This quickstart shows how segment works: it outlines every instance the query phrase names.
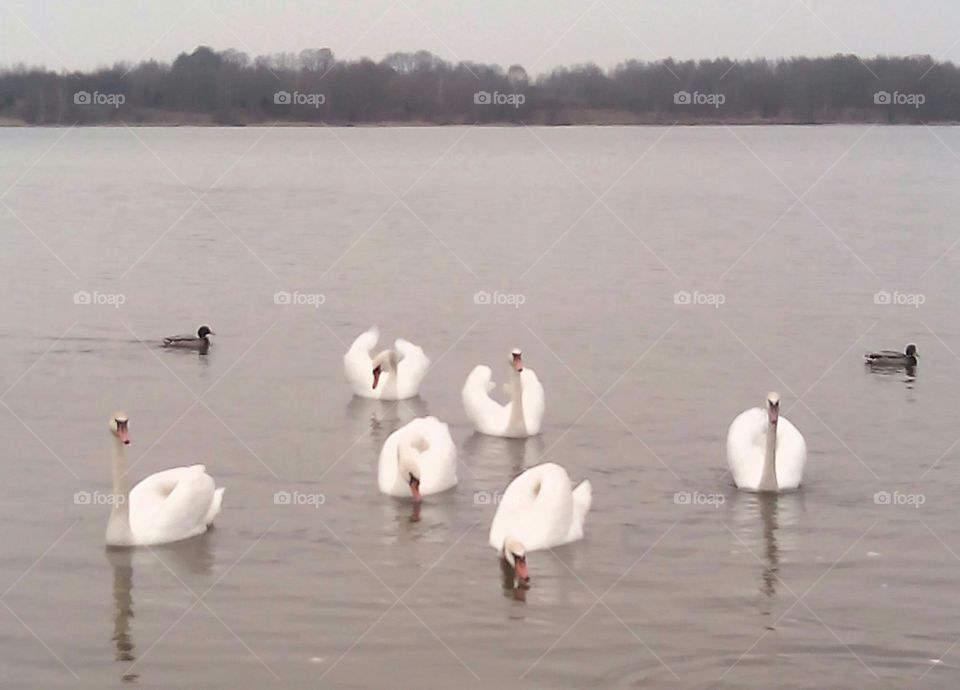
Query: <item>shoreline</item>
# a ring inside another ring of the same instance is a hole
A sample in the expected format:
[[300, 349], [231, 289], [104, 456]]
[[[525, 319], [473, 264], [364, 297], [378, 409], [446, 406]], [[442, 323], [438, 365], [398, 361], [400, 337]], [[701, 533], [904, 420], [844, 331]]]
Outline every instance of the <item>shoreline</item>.
[[17, 120], [0, 120], [0, 129], [81, 128], [85, 129], [116, 128], [198, 128], [207, 129], [278, 128], [352, 128], [365, 129], [388, 128], [436, 128], [461, 127], [506, 128], [534, 127], [539, 128], [613, 127], [813, 127], [828, 126], [951, 127], [960, 126], [960, 121], [949, 120], [914, 122], [896, 122], [861, 120], [804, 121], [796, 120], [771, 121], [765, 120], [737, 119], [728, 121], [716, 120], [680, 120], [671, 122], [662, 120], [640, 121], [590, 121], [565, 123], [521, 122], [458, 122], [440, 123], [397, 121], [388, 121], [372, 123], [352, 123], [305, 121], [262, 121], [228, 124], [212, 122], [183, 121], [117, 122], [32, 124]]

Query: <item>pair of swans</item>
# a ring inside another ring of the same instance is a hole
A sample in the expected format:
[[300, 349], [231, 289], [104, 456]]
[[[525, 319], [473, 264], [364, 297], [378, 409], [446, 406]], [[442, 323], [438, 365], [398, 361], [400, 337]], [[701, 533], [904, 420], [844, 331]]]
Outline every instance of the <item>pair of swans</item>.
[[[524, 584], [529, 582], [526, 552], [550, 548], [581, 539], [586, 515], [590, 507], [592, 496], [591, 482], [585, 480], [574, 489], [565, 468], [553, 463], [545, 463], [528, 469], [512, 480], [502, 496], [490, 530], [489, 542], [499, 553], [506, 566], [513, 570], [518, 581]], [[412, 496], [414, 503], [419, 503], [423, 496], [440, 493], [457, 485], [457, 450], [447, 425], [433, 417], [417, 418], [391, 434], [384, 443], [379, 457], [378, 486], [382, 493], [397, 497]]]
[[106, 532], [106, 544], [113, 547], [148, 546], [174, 542], [190, 538], [205, 532], [221, 510], [224, 488], [216, 488], [213, 478], [207, 474], [204, 464], [173, 468], [152, 474], [141, 481], [131, 490], [126, 479], [127, 467], [125, 451], [130, 442], [128, 415], [116, 412], [110, 420], [110, 428], [115, 440], [113, 459], [113, 505]]
[[[545, 406], [544, 390], [534, 371], [524, 367], [521, 350], [515, 349], [510, 354], [508, 380], [504, 387], [511, 400], [503, 405], [489, 396], [495, 387], [490, 366], [477, 365], [468, 376], [462, 390], [462, 400], [467, 415], [477, 430], [488, 435], [512, 438], [525, 438], [540, 433]], [[356, 338], [344, 357], [345, 374], [355, 394], [362, 397], [383, 400], [401, 400], [417, 396], [430, 362], [421, 348], [404, 339], [396, 340], [393, 348], [371, 355], [379, 339], [379, 330], [375, 326]]]

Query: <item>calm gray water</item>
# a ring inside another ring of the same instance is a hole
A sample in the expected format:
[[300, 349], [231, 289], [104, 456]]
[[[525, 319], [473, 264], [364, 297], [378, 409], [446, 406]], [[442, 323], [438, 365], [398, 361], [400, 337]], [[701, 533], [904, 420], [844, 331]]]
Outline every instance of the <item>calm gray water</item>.
[[[640, 128], [176, 129], [0, 129], [0, 435], [4, 442], [0, 496], [0, 658], [5, 688], [368, 688], [373, 687], [664, 688], [956, 687], [960, 672], [956, 596], [960, 575], [958, 400], [960, 321], [958, 314], [960, 130], [952, 128]], [[104, 549], [111, 451], [106, 419], [119, 407], [131, 415], [133, 479], [173, 465], [202, 462], [228, 491], [215, 531], [180, 545], [116, 554]], [[585, 540], [530, 557], [532, 589], [506, 590], [486, 535], [495, 507], [484, 500], [523, 468], [549, 459], [594, 484]], [[803, 491], [768, 501], [735, 491], [726, 472], [725, 437], [730, 420], [774, 388], [783, 394], [783, 412], [806, 436], [809, 455]], [[426, 500], [416, 520], [409, 503], [379, 495], [374, 478], [379, 445], [401, 423], [426, 412], [448, 421], [462, 455], [457, 489]], [[472, 365], [488, 362], [501, 376], [509, 349], [518, 345], [547, 388], [547, 413], [542, 437], [522, 442], [475, 436], [460, 406], [460, 387]], [[354, 336], [375, 322], [388, 340], [404, 336], [423, 346], [434, 362], [418, 399], [397, 405], [351, 399], [340, 358]], [[915, 377], [865, 371], [863, 350], [901, 347], [916, 341], [922, 360]], [[163, 351], [159, 339], [204, 323], [218, 332], [210, 356]], [[321, 506], [274, 504], [278, 491], [325, 497]], [[277, 291], [297, 292], [299, 300], [323, 304], [275, 304]], [[90, 292], [92, 304], [74, 304], [77, 291]]]

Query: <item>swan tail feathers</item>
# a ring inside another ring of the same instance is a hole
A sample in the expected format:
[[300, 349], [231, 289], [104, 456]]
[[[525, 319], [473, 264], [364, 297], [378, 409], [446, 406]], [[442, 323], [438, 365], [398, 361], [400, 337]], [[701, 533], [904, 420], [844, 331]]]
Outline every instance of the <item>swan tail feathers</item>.
[[573, 492], [574, 506], [574, 513], [579, 519], [582, 522], [590, 508], [592, 503], [592, 486], [589, 480], [583, 480], [576, 488]]
[[225, 487], [215, 489], [213, 499], [210, 507], [204, 519], [204, 523], [208, 526], [210, 526], [221, 510], [224, 491], [225, 491]]

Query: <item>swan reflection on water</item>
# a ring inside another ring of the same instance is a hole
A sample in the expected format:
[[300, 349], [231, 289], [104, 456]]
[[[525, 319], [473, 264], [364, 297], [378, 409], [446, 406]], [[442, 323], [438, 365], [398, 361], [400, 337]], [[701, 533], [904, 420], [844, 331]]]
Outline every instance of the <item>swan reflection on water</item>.
[[502, 592], [505, 597], [520, 602], [526, 602], [527, 593], [530, 588], [529, 583], [517, 582], [515, 571], [503, 558], [497, 558], [501, 574], [502, 582]]
[[741, 551], [745, 545], [755, 557], [761, 561], [760, 591], [767, 598], [774, 597], [780, 584], [781, 558], [783, 554], [794, 550], [795, 531], [783, 531], [797, 526], [803, 509], [803, 491], [788, 493], [753, 493], [737, 492], [728, 498], [735, 523], [735, 530], [739, 540], [735, 540], [734, 547]]
[[128, 665], [120, 678], [125, 682], [137, 682], [139, 675], [134, 668], [137, 662], [136, 647], [131, 627], [131, 620], [134, 616], [133, 582], [134, 562], [140, 571], [169, 577], [171, 571], [181, 580], [188, 583], [197, 576], [208, 577], [213, 573], [214, 559], [212, 533], [208, 533], [177, 543], [149, 548], [106, 548], [105, 552], [113, 573], [112, 593], [114, 606], [112, 643], [114, 648], [114, 660]]
[[[539, 464], [544, 451], [544, 441], [541, 435], [523, 439], [515, 439], [496, 437], [475, 432], [463, 442], [461, 459], [483, 477], [487, 470], [499, 477], [507, 466], [515, 476], [527, 468]], [[506, 484], [495, 487], [501, 491]]]
[[[378, 449], [392, 432], [416, 418], [427, 416], [428, 410], [426, 402], [420, 396], [398, 401], [383, 401], [353, 396], [346, 408], [347, 416], [350, 421], [356, 423], [360, 420], [365, 420], [370, 432], [370, 439]], [[362, 429], [358, 427], [355, 433], [360, 433]]]

